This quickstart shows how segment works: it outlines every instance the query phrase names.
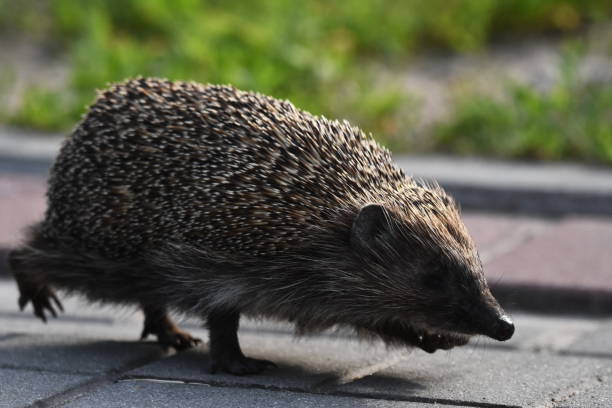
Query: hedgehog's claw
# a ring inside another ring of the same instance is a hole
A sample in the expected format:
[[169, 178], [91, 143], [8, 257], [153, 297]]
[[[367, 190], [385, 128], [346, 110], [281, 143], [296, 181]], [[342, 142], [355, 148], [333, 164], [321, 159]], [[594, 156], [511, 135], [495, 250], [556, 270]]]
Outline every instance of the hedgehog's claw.
[[158, 336], [158, 341], [162, 347], [162, 348], [167, 349], [171, 347], [178, 351], [183, 351], [196, 346], [202, 343], [202, 339], [194, 337], [188, 333], [177, 328], [175, 330], [170, 332], [166, 332], [163, 336]]
[[18, 300], [18, 306], [22, 312], [30, 301], [31, 302], [34, 310], [34, 315], [46, 323], [47, 319], [46, 312], [52, 316], [58, 318], [53, 303], [57, 309], [63, 312], [64, 308], [54, 292], [49, 286], [41, 284], [36, 284], [32, 282], [27, 282], [22, 279], [18, 279], [18, 284], [20, 291], [20, 296]]
[[178, 351], [182, 351], [198, 345], [202, 343], [201, 339], [194, 337], [190, 334], [178, 328], [166, 314], [159, 319], [146, 319], [144, 327], [141, 336], [141, 340], [145, 339], [151, 334], [156, 335], [159, 343], [164, 350], [168, 350], [169, 348], [173, 348]]

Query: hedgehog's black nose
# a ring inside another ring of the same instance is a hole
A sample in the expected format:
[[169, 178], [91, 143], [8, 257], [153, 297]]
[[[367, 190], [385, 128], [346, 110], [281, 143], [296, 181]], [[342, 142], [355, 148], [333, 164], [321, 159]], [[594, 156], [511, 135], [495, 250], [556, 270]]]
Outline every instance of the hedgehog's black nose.
[[498, 318], [497, 322], [496, 327], [493, 333], [494, 333], [493, 338], [500, 341], [505, 341], [509, 339], [513, 336], [515, 328], [513, 323], [509, 316], [503, 315]]

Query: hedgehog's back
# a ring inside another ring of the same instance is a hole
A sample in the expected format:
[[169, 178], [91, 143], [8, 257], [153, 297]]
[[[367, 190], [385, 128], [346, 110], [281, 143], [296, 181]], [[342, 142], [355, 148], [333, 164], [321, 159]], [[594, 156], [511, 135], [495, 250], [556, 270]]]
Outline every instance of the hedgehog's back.
[[53, 167], [49, 189], [49, 206], [43, 230], [48, 237], [115, 257], [127, 256], [169, 241], [186, 242], [215, 250], [255, 255], [270, 254], [295, 246], [306, 239], [308, 228], [332, 218], [342, 208], [363, 204], [377, 191], [392, 191], [407, 180], [392, 164], [388, 152], [347, 124], [328, 121], [298, 110], [290, 103], [224, 86], [210, 86], [153, 79], [136, 79], [117, 85], [102, 93], [62, 149]]

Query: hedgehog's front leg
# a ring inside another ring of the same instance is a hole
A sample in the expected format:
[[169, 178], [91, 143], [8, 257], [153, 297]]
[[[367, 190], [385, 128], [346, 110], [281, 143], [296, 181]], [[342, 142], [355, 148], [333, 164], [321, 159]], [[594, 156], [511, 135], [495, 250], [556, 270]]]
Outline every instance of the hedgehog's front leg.
[[218, 311], [209, 313], [207, 321], [207, 326], [209, 330], [210, 342], [210, 370], [213, 374], [218, 371], [222, 371], [236, 375], [240, 375], [257, 374], [270, 367], [276, 367], [275, 363], [265, 360], [259, 360], [247, 357], [242, 352], [239, 343], [237, 333], [240, 315], [238, 312]]
[[165, 350], [171, 347], [178, 351], [182, 351], [200, 344], [201, 340], [192, 336], [188, 333], [180, 329], [170, 318], [166, 311], [165, 307], [147, 305], [143, 305], [143, 309], [145, 316], [145, 321], [143, 330], [141, 335], [141, 339], [145, 339], [150, 334], [156, 335], [159, 343]]

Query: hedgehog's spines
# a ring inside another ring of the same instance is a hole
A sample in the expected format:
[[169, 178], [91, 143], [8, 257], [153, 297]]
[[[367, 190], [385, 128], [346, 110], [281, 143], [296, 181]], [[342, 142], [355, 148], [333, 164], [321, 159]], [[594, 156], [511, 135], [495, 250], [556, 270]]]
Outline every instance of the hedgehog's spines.
[[[43, 227], [48, 237], [74, 238], [76, 244], [95, 249], [111, 257], [126, 256], [169, 240], [205, 246], [221, 252], [238, 251], [246, 256], [268, 256], [301, 246], [308, 238], [308, 233], [335, 223], [343, 212], [354, 213], [367, 202], [381, 203], [402, 222], [413, 225], [415, 230], [446, 223], [447, 214], [437, 210], [448, 202], [441, 190], [417, 185], [392, 163], [389, 151], [374, 142], [370, 137], [346, 121], [333, 121], [301, 111], [288, 102], [255, 93], [240, 91], [228, 85], [200, 85], [196, 83], [137, 77], [111, 86], [100, 94], [63, 148], [52, 170], [47, 216]], [[420, 225], [427, 218], [430, 225]]]

